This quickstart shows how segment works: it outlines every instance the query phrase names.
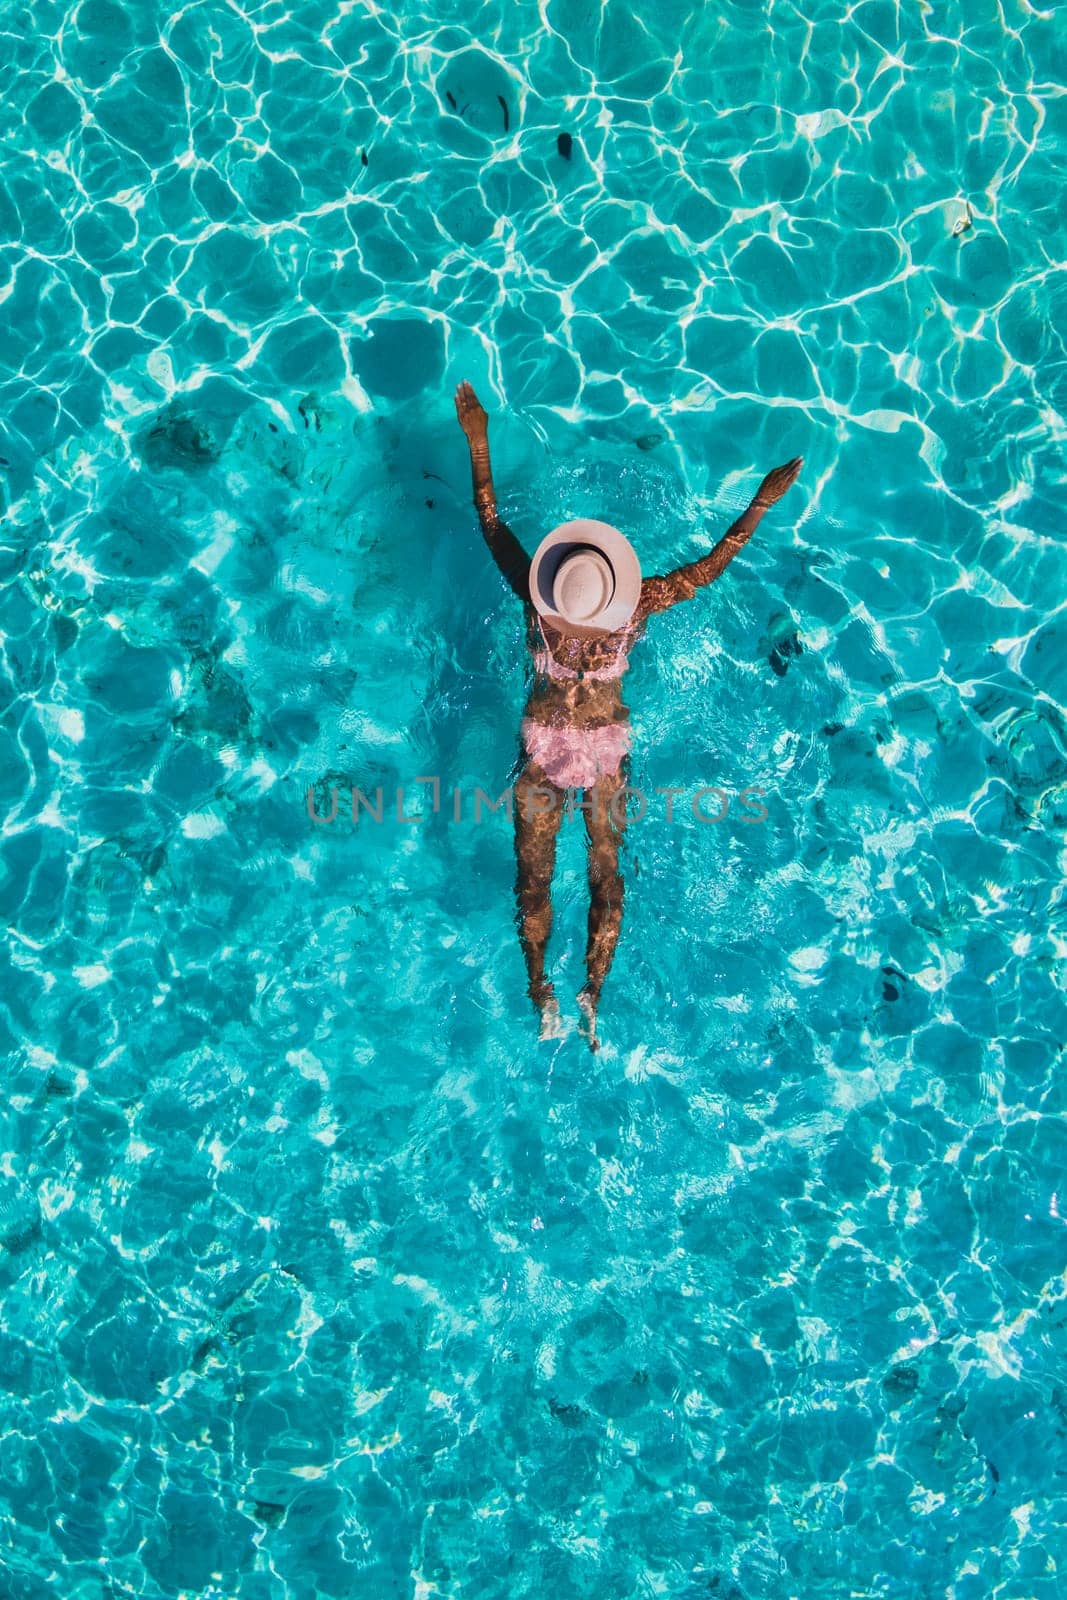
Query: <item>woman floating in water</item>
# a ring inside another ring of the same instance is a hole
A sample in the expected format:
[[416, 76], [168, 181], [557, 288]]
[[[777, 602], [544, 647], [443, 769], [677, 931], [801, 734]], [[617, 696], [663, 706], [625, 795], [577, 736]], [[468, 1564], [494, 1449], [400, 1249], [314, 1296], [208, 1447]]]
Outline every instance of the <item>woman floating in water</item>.
[[664, 576], [642, 578], [636, 553], [621, 532], [601, 522], [582, 520], [561, 525], [545, 537], [531, 561], [508, 526], [500, 521], [490, 467], [486, 413], [468, 382], [456, 389], [456, 413], [470, 446], [475, 504], [486, 543], [510, 586], [524, 603], [528, 641], [537, 675], [522, 723], [525, 760], [514, 790], [520, 932], [532, 998], [542, 1017], [541, 1038], [560, 1033], [559, 1005], [543, 970], [552, 917], [550, 893], [558, 830], [566, 791], [581, 789], [589, 843], [588, 868], [590, 899], [586, 961], [587, 981], [578, 995], [591, 1048], [597, 1050], [596, 1015], [602, 987], [612, 961], [621, 928], [623, 889], [618, 856], [624, 828], [630, 727], [619, 681], [649, 615], [693, 596], [698, 588], [717, 578], [754, 532], [766, 510], [784, 495], [799, 474], [803, 458], [796, 458], [768, 473], [749, 506], [707, 555]]

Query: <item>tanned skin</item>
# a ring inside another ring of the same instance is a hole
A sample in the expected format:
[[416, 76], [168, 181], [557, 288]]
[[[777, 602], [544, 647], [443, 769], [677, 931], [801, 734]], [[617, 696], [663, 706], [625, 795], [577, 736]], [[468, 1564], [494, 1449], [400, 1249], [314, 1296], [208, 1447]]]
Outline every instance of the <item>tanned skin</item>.
[[[542, 1018], [541, 1038], [553, 1037], [561, 1031], [559, 1008], [552, 983], [545, 978], [545, 954], [553, 920], [550, 895], [558, 831], [566, 793], [551, 782], [539, 764], [527, 755], [512, 794], [518, 869], [517, 894], [520, 938], [528, 972], [528, 992]], [[546, 643], [558, 661], [576, 670], [602, 667], [641, 638], [648, 617], [690, 597], [719, 576], [752, 535], [766, 511], [784, 495], [797, 478], [804, 461], [800, 456], [772, 470], [763, 480], [752, 502], [707, 555], [664, 576], [644, 578], [635, 617], [618, 634], [583, 628], [564, 636], [542, 622]], [[596, 1016], [602, 988], [614, 956], [622, 921], [623, 884], [618, 857], [626, 823], [624, 800], [630, 762], [624, 758], [619, 771], [583, 791], [582, 807], [588, 838], [588, 876], [590, 896], [586, 958], [587, 980], [578, 996], [590, 1048], [597, 1050]], [[469, 382], [461, 382], [455, 393], [456, 412], [470, 449], [474, 500], [485, 541], [510, 587], [523, 603], [531, 652], [540, 642], [537, 614], [529, 592], [530, 559], [510, 528], [499, 517], [490, 464], [487, 415]], [[591, 727], [630, 720], [619, 680], [559, 680], [540, 675], [528, 698], [525, 716], [554, 726]]]

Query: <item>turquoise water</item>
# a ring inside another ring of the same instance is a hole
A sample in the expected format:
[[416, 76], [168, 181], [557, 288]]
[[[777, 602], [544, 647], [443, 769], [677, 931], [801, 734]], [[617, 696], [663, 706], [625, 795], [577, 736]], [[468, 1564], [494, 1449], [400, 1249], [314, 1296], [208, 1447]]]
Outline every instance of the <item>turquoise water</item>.
[[[1061, 1593], [1067, 1461], [1063, 830], [1067, 799], [1064, 477], [1064, 37], [1049, 5], [956, 3], [596, 6], [580, 0], [390, 9], [363, 4], [8, 4], [0, 182], [2, 838], [0, 1031], [8, 1088], [0, 1193], [2, 1594], [37, 1597], [676, 1597], [680, 1600], [1040, 1600]], [[593, 1057], [573, 1027], [587, 903], [580, 821], [563, 824], [550, 961], [572, 1030], [539, 1044], [514, 927], [512, 833], [502, 812], [473, 823], [467, 797], [508, 784], [527, 675], [519, 610], [481, 545], [451, 392], [467, 376], [488, 404], [500, 499], [527, 550], [565, 516], [616, 521], [654, 573], [704, 552], [774, 464], [803, 453], [805, 473], [720, 583], [652, 623], [626, 680], [648, 813], [628, 832], [626, 918]], [[385, 820], [310, 822], [305, 798], [384, 788]], [[417, 824], [396, 821], [395, 789], [438, 775], [443, 807]], [[700, 824], [685, 801], [706, 784], [732, 797], [722, 824]], [[733, 796], [762, 787], [767, 819], [746, 825]], [[660, 786], [684, 791], [669, 824]]]

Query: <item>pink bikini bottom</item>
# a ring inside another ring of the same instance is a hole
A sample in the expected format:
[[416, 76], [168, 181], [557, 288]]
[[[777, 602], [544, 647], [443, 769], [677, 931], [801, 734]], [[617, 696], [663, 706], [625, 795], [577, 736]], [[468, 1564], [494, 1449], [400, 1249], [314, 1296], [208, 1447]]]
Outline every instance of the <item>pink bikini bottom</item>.
[[593, 786], [599, 776], [615, 776], [624, 757], [631, 748], [631, 733], [628, 723], [613, 723], [595, 727], [550, 726], [528, 717], [523, 719], [521, 729], [527, 753], [541, 767], [549, 781], [562, 789], [583, 789]]

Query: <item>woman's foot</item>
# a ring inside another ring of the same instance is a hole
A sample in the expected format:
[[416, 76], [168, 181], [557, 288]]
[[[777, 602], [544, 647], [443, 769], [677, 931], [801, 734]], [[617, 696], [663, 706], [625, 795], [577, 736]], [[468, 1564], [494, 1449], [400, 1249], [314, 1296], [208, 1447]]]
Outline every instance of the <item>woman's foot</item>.
[[540, 1039], [545, 1040], [560, 1037], [564, 1032], [559, 1005], [551, 982], [543, 981], [531, 988], [531, 997], [540, 1014], [541, 1020]]
[[554, 996], [542, 1003], [540, 1008], [541, 1014], [541, 1025], [539, 1037], [541, 1041], [562, 1037], [564, 1029], [558, 1002]]
[[472, 451], [478, 446], [487, 444], [487, 415], [469, 382], [463, 381], [458, 385], [455, 395], [455, 404], [458, 419]]
[[579, 1008], [583, 1015], [585, 1025], [581, 1026], [580, 1030], [587, 1041], [591, 1050], [595, 1052], [599, 1050], [600, 1043], [596, 1030], [596, 1018], [598, 995], [587, 985], [578, 993], [577, 1000]]

